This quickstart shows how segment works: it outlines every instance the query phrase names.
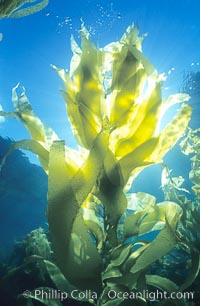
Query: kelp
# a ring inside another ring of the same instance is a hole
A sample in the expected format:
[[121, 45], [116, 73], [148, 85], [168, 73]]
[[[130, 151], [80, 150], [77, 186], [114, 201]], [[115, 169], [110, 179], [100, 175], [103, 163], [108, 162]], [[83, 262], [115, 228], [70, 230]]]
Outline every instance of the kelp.
[[191, 170], [189, 174], [189, 177], [192, 183], [193, 183], [192, 190], [194, 192], [196, 205], [199, 205], [200, 195], [200, 178], [199, 174], [200, 158], [200, 129], [196, 129], [194, 130], [190, 128], [188, 128], [185, 136], [180, 144], [181, 149], [184, 154], [186, 155], [193, 154], [193, 155], [190, 160], [191, 160]]
[[[0, 112], [0, 115], [16, 118], [23, 123], [33, 139], [16, 142], [5, 157], [2, 163], [14, 148], [20, 148], [29, 150], [37, 154], [43, 168], [48, 174], [48, 199], [47, 216], [56, 265], [69, 283], [80, 290], [91, 289], [99, 294], [98, 305], [125, 305], [119, 300], [110, 301], [106, 295], [109, 289], [120, 290], [140, 290], [146, 287], [146, 271], [153, 262], [163, 256], [180, 241], [177, 226], [182, 213], [181, 208], [172, 200], [157, 204], [153, 196], [142, 193], [136, 195], [126, 194], [134, 177], [151, 164], [161, 163], [164, 156], [176, 143], [187, 128], [191, 113], [191, 107], [184, 103], [190, 97], [185, 94], [178, 94], [162, 99], [162, 89], [163, 79], [142, 52], [142, 37], [138, 36], [139, 30], [133, 25], [129, 26], [120, 40], [98, 49], [91, 41], [87, 31], [82, 24], [80, 49], [73, 37], [71, 41], [73, 54], [69, 74], [63, 69], [54, 68], [64, 82], [65, 88], [62, 93], [65, 100], [67, 113], [80, 149], [79, 151], [67, 147], [63, 141], [59, 140], [55, 132], [44, 124], [34, 113], [24, 91], [18, 98], [17, 87], [13, 89], [12, 97], [15, 112]], [[173, 119], [160, 131], [160, 125], [164, 112], [175, 103], [183, 104]], [[48, 264], [48, 270], [55, 284], [59, 283], [60, 276]], [[143, 235], [147, 233], [155, 233], [156, 229], [159, 233], [153, 241], [145, 241]], [[145, 299], [138, 299], [135, 303], [146, 305]], [[135, 204], [136, 211], [132, 209]], [[138, 240], [133, 240], [136, 235]]]
[[200, 130], [196, 129], [194, 130], [188, 127], [179, 145], [183, 154], [188, 155], [193, 155], [190, 159], [191, 163], [191, 168], [189, 172], [189, 178], [192, 184], [190, 191], [182, 187], [182, 185], [184, 182], [184, 178], [180, 176], [181, 177], [172, 177], [169, 170], [166, 165], [163, 166], [162, 179], [162, 187], [166, 200], [174, 201], [182, 207], [183, 211], [183, 215], [181, 219], [182, 229], [184, 229], [184, 234], [188, 242], [192, 242], [200, 250], [199, 239], [199, 235], [198, 226], [200, 219], [200, 208], [199, 204], [200, 196], [200, 187], [199, 170], [200, 162], [199, 164], [200, 154]]
[[[40, 0], [39, 3], [37, 0], [1, 0], [0, 3], [0, 18], [6, 18], [4, 17], [13, 18], [18, 18], [30, 15], [40, 11], [41, 10], [47, 6], [49, 1], [47, 0]], [[25, 8], [21, 8], [21, 7], [26, 4], [30, 4]], [[31, 4], [34, 2], [38, 2], [38, 3], [34, 4]]]
[[199, 158], [200, 140], [199, 129], [194, 130], [188, 127], [180, 143], [180, 147], [183, 154], [188, 155], [194, 155], [190, 158], [191, 164], [191, 169], [189, 173], [189, 178], [192, 183], [191, 190], [187, 190], [181, 186], [184, 182], [184, 177], [172, 177], [169, 170], [166, 165], [163, 167], [162, 180], [162, 187], [166, 200], [172, 200], [179, 204], [182, 209], [183, 213], [181, 217], [178, 230], [181, 234], [181, 238], [182, 242], [187, 247], [186, 249], [180, 244], [177, 249], [177, 253], [180, 251], [187, 261], [188, 255], [188, 249], [190, 250], [191, 262], [191, 269], [187, 280], [181, 285], [180, 290], [184, 289], [192, 285], [196, 278], [199, 279], [200, 261], [200, 248], [199, 225], [200, 217], [199, 194], [200, 187], [199, 172]]

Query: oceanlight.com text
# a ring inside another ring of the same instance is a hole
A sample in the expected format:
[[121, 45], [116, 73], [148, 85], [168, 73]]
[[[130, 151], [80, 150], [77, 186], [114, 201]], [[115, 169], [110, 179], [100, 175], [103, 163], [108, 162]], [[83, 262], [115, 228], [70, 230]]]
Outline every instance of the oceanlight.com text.
[[171, 299], [175, 300], [176, 299], [180, 299], [193, 300], [194, 296], [194, 293], [192, 292], [172, 292], [170, 293], [166, 291], [162, 291], [162, 292], [158, 290], [152, 291], [144, 290], [140, 292], [115, 292], [117, 291], [110, 289], [107, 294], [109, 299], [111, 300], [116, 299], [120, 299], [127, 300], [125, 299], [135, 300], [133, 299], [143, 298], [150, 301], [162, 300]]

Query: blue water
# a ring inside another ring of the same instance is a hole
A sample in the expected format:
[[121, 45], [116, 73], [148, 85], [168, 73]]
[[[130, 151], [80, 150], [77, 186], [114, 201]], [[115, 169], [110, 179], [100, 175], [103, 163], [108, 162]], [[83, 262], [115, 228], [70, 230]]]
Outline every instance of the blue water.
[[[68, 69], [72, 53], [70, 49], [70, 38], [73, 34], [79, 43], [79, 32], [82, 20], [90, 33], [93, 41], [101, 47], [120, 38], [127, 26], [134, 22], [140, 27], [140, 34], [148, 33], [143, 44], [143, 52], [153, 63], [160, 73], [168, 73], [168, 78], [163, 88], [163, 95], [176, 93], [180, 88], [184, 71], [200, 71], [200, 20], [199, 16], [200, 2], [192, 0], [175, 1], [145, 0], [102, 1], [84, 0], [69, 1], [63, 0], [50, 0], [48, 7], [36, 14], [18, 19], [5, 18], [0, 20], [0, 33], [3, 33], [3, 39], [0, 43], [0, 104], [5, 111], [12, 111], [11, 90], [18, 82], [26, 88], [26, 92], [35, 112], [39, 117], [56, 131], [60, 138], [66, 140], [66, 145], [75, 147], [75, 142], [70, 129], [66, 115], [64, 102], [59, 90], [62, 86], [61, 80], [50, 66], [51, 64]], [[42, 183], [38, 185], [37, 174], [34, 180], [29, 161], [19, 163], [19, 158], [13, 155], [8, 161], [11, 170], [3, 172], [0, 177], [2, 184], [0, 198], [0, 233], [0, 247], [3, 251], [10, 247], [15, 239], [21, 239], [32, 229], [45, 225], [46, 190], [47, 186], [46, 176], [41, 173]], [[143, 191], [153, 193], [161, 201], [163, 196], [160, 187], [160, 176], [161, 170], [160, 166], [155, 166], [140, 175], [134, 184], [133, 191]], [[0, 136], [18, 140], [30, 137], [22, 125], [13, 119], [0, 120]], [[169, 153], [166, 158], [168, 166], [174, 169], [174, 175], [184, 175], [189, 167], [185, 157], [180, 157], [175, 148], [174, 154]], [[199, 114], [199, 101], [194, 99], [190, 102], [195, 110], [192, 119], [194, 126], [198, 126]], [[2, 143], [0, 149], [0, 156], [4, 154], [6, 145]], [[31, 162], [38, 164], [37, 159], [32, 155], [28, 155]], [[35, 172], [42, 171], [39, 167], [34, 166]], [[29, 167], [30, 171], [24, 171]]]

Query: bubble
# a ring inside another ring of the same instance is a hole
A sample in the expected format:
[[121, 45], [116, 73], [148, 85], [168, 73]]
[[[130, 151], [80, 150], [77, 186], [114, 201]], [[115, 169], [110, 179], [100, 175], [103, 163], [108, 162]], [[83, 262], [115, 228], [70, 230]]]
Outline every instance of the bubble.
[[168, 72], [168, 76], [169, 75], [175, 70], [175, 67], [173, 67], [171, 68], [170, 69]]
[[89, 33], [92, 34], [99, 33], [102, 31], [108, 31], [112, 29], [114, 23], [118, 21], [118, 20], [122, 18], [122, 16], [120, 12], [115, 10], [114, 7], [113, 3], [112, 2], [103, 6], [104, 5], [98, 4], [100, 3], [96, 4], [96, 13], [97, 17], [95, 23], [91, 24]]

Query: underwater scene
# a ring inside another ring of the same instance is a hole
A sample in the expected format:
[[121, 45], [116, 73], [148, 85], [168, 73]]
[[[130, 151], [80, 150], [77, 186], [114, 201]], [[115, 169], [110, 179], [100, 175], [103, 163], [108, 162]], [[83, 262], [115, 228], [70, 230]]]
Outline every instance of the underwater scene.
[[158, 306], [200, 306], [200, 300], [200, 50], [200, 2], [196, 0], [140, 0], [93, 0], [0, 0], [0, 259], [0, 306], [40, 306], [84, 305], [109, 306]]

